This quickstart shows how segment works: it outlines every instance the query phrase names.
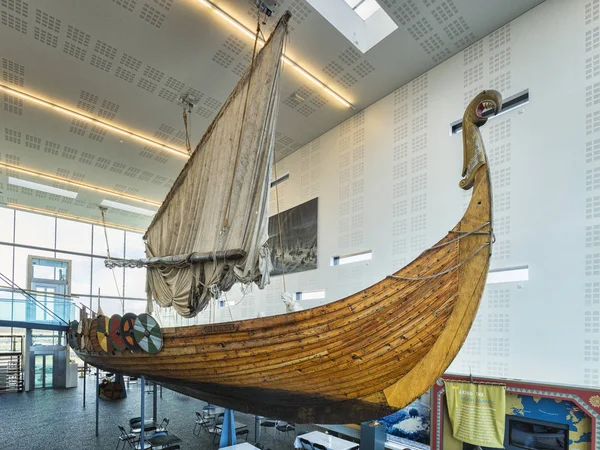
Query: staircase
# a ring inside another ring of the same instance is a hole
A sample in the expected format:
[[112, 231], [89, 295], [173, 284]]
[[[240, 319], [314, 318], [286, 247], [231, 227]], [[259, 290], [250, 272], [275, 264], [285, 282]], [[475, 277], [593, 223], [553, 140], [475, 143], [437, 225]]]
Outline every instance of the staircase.
[[6, 392], [22, 392], [24, 388], [23, 373], [22, 354], [19, 352], [0, 352], [0, 394]]
[[24, 388], [23, 365], [23, 356], [22, 352], [23, 346], [23, 337], [11, 335], [9, 336], [4, 335], [0, 337], [0, 394], [7, 392], [23, 392]]

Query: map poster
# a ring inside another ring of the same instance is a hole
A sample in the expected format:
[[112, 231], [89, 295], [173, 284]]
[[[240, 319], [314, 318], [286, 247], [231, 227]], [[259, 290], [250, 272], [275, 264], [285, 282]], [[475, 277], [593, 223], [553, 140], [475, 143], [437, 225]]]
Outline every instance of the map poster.
[[476, 446], [496, 448], [504, 448], [503, 444], [505, 428], [505, 407], [506, 401], [504, 385], [445, 381], [448, 410], [454, 437], [459, 440]]

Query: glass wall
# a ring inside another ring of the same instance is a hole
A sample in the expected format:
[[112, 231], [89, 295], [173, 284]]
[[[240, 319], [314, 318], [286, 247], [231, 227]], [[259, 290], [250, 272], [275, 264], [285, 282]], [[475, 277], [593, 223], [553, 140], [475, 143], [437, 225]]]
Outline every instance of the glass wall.
[[[144, 245], [141, 234], [112, 228], [105, 229], [101, 226], [0, 207], [0, 320], [24, 320], [28, 303], [32, 303], [17, 288], [28, 289], [28, 256], [55, 258], [70, 261], [71, 273], [68, 300], [77, 306], [83, 305], [96, 311], [98, 306], [98, 294], [105, 314], [123, 313], [121, 311], [139, 313], [145, 310], [145, 293], [146, 273], [145, 269], [129, 269], [117, 268], [110, 270], [103, 265], [109, 251], [111, 256], [132, 258], [144, 257]], [[71, 319], [78, 317], [73, 306], [70, 311]], [[14, 289], [12, 282], [18, 287]]]

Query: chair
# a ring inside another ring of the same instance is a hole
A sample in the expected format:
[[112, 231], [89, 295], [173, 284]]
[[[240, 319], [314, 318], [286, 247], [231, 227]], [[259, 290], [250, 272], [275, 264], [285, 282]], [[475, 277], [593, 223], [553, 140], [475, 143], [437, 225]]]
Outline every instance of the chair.
[[273, 428], [274, 431], [277, 424], [277, 420], [267, 419], [260, 423], [260, 426], [266, 428], [266, 429], [271, 428]]
[[117, 447], [116, 445], [116, 450], [118, 450], [122, 442], [123, 445], [122, 449], [125, 449], [127, 444], [128, 444], [130, 448], [134, 448], [134, 443], [138, 441], [138, 435], [131, 433], [127, 433], [124, 427], [118, 426], [121, 434], [118, 438]]
[[295, 425], [284, 421], [278, 421], [276, 427], [275, 425], [275, 430], [282, 433], [286, 433], [286, 437], [290, 431], [295, 431]]
[[170, 419], [168, 418], [163, 418], [162, 422], [159, 425], [156, 430], [158, 432], [167, 431], [167, 428], [169, 424]]
[[303, 450], [313, 450], [313, 447], [311, 443], [307, 440], [301, 437], [298, 438]]
[[154, 438], [162, 436], [166, 436], [169, 434], [165, 431], [159, 431], [161, 432], [156, 432], [151, 435], [150, 438]]
[[243, 429], [245, 430], [236, 431], [236, 437], [240, 437], [244, 436], [244, 439], [246, 443], [248, 440], [249, 433], [249, 429]]
[[[208, 419], [203, 416], [200, 412], [195, 412], [196, 416], [196, 421], [195, 419], [193, 433], [195, 436], [199, 436], [201, 431], [203, 430], [209, 432], [209, 431], [208, 427], [209, 423]], [[198, 432], [196, 433], [197, 428]]]
[[215, 419], [215, 425], [222, 425], [224, 421], [224, 413], [221, 413], [217, 415]]
[[327, 450], [327, 449], [324, 445], [317, 443], [313, 443], [312, 445], [314, 450]]

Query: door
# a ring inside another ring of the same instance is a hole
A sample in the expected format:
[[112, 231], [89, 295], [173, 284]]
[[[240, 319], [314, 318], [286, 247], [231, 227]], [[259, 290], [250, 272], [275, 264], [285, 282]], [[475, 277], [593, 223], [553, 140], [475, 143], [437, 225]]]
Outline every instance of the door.
[[53, 384], [53, 355], [35, 355], [35, 384], [34, 386], [36, 389], [41, 388], [52, 388]]

